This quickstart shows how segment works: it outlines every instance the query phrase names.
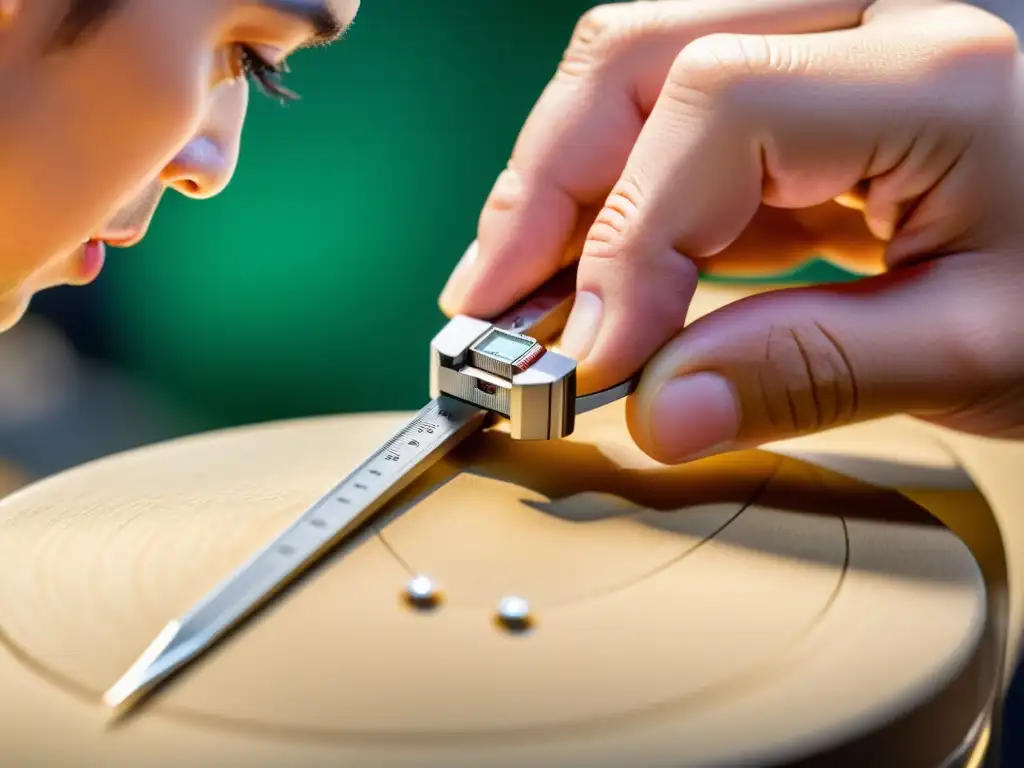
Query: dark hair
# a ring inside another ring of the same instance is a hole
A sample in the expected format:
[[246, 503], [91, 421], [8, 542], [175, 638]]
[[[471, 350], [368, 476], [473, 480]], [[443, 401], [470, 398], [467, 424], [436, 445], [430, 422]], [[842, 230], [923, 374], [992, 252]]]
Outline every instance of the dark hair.
[[100, 25], [122, 4], [123, 0], [70, 0], [70, 5], [59, 25], [52, 41], [52, 48], [59, 49], [73, 45]]

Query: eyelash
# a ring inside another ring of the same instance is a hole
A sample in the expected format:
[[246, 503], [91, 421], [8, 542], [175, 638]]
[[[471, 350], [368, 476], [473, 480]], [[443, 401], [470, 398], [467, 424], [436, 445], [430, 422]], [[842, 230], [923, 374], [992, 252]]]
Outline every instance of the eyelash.
[[243, 44], [238, 44], [238, 50], [240, 74], [246, 77], [267, 96], [286, 102], [297, 100], [299, 95], [281, 84], [281, 77], [289, 71], [286, 64], [275, 65], [267, 61], [250, 46]]

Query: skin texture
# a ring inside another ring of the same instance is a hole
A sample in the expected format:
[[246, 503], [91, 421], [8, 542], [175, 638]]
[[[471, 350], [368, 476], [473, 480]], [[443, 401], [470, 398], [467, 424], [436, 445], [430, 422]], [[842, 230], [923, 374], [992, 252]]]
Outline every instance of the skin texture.
[[[275, 65], [309, 42], [314, 28], [298, 14], [276, 11], [251, 0], [176, 0], [172, 2], [125, 0], [96, 30], [71, 46], [52, 51], [53, 36], [68, 7], [68, 0], [0, 0], [0, 249], [0, 331], [19, 320], [33, 293], [53, 285], [90, 283], [103, 265], [87, 259], [81, 243], [97, 236], [122, 246], [136, 243], [144, 236], [163, 193], [169, 188], [199, 200], [218, 194], [228, 184], [238, 161], [240, 136], [249, 99], [249, 86], [242, 67], [241, 46], [248, 46]], [[343, 26], [353, 20], [359, 0], [305, 0], [305, 5], [329, 7]]]
[[[440, 298], [445, 312], [489, 316], [579, 258], [578, 298], [563, 338], [564, 350], [580, 359], [580, 388], [598, 390], [644, 369], [641, 385], [628, 404], [630, 431], [640, 447], [657, 460], [672, 463], [894, 413], [910, 413], [954, 428], [997, 437], [1024, 438], [1024, 325], [1019, 320], [1024, 291], [1024, 228], [1019, 206], [1024, 194], [1024, 67], [1014, 28], [995, 14], [952, 0], [670, 0], [600, 5], [582, 18], [558, 70], [533, 110], [481, 214], [477, 236]], [[778, 290], [738, 302], [681, 329], [700, 273], [763, 275], [790, 269], [818, 254], [865, 276], [852, 284]]]

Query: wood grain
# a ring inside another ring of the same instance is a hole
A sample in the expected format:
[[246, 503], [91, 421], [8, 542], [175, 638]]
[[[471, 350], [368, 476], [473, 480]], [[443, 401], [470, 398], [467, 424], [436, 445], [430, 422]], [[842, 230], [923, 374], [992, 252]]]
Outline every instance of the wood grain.
[[[983, 563], [934, 513], [971, 499], [988, 509], [945, 436], [902, 418], [669, 469], [648, 460], [626, 440], [621, 406], [583, 416], [575, 436], [558, 444], [515, 443], [498, 429], [475, 437], [414, 487], [378, 535], [334, 557], [272, 609], [168, 687], [122, 728], [107, 730], [99, 697], [161, 629], [355, 465], [406, 417], [395, 413], [302, 420], [206, 434], [109, 457], [30, 486], [0, 503], [0, 765], [357, 765], [361, 766], [754, 765], [819, 756], [849, 743], [864, 743], [968, 681], [976, 692], [943, 705], [953, 743], [967, 733], [963, 712], [981, 714], [986, 685], [978, 666], [991, 633], [992, 612]], [[511, 637], [492, 622], [497, 600], [509, 593], [528, 597], [539, 619], [533, 633]], [[439, 580], [446, 602], [433, 614], [414, 613], [400, 599], [406, 580], [420, 570]], [[920, 740], [906, 748], [919, 757], [933, 749]]]

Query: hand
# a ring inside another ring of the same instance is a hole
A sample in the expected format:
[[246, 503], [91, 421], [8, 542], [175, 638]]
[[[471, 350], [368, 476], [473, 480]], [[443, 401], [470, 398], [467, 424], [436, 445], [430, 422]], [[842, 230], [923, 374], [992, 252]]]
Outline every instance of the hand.
[[[1024, 437], [1024, 83], [1017, 40], [1010, 26], [978, 8], [946, 0], [677, 0], [600, 6], [583, 17], [559, 69], [532, 112], [481, 214], [477, 239], [451, 278], [440, 303], [446, 312], [490, 316], [502, 310], [575, 258], [580, 258], [576, 303], [563, 339], [563, 349], [578, 358], [581, 390], [600, 389], [647, 367], [628, 408], [630, 432], [647, 454], [669, 463], [894, 413], [911, 413], [954, 428], [1003, 437]], [[787, 269], [818, 254], [866, 276], [852, 283], [771, 291], [714, 311], [682, 330], [700, 272], [764, 273]]]

